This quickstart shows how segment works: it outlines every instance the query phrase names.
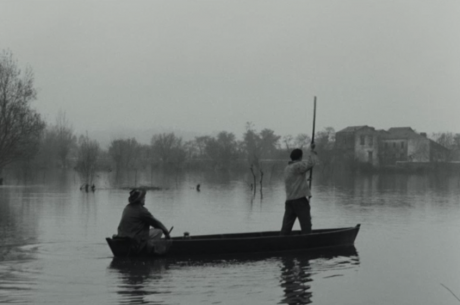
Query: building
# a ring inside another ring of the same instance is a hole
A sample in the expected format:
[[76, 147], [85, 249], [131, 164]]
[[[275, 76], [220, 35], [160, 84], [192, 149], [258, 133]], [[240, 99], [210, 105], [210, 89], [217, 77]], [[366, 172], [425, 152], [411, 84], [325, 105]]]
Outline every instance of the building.
[[370, 163], [374, 166], [379, 166], [379, 139], [380, 131], [375, 130], [375, 128], [365, 125], [361, 126], [351, 126], [337, 132], [336, 131], [335, 148], [343, 155], [349, 156], [360, 162]]
[[449, 150], [441, 145], [428, 138], [426, 133], [417, 133], [410, 127], [394, 127], [387, 130], [378, 130], [366, 125], [361, 126], [351, 126], [337, 132], [335, 147], [340, 154], [348, 156], [360, 162], [369, 163], [375, 166], [394, 165], [398, 162], [438, 162], [447, 161]]
[[410, 152], [409, 147], [409, 139], [413, 138], [417, 135], [413, 129], [409, 127], [399, 127], [397, 128], [391, 128], [387, 131], [382, 132], [380, 139], [380, 160], [382, 165], [393, 165], [400, 161], [408, 161]]
[[397, 162], [444, 162], [448, 160], [449, 150], [443, 146], [427, 137], [426, 133], [418, 133], [409, 127], [395, 127], [382, 134], [380, 142], [380, 147], [381, 157], [380, 155], [381, 164], [388, 165], [394, 164]]

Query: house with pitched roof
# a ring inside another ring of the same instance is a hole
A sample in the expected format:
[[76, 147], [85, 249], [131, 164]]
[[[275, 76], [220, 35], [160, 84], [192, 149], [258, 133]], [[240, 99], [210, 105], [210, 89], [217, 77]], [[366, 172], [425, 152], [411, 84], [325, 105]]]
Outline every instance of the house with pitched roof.
[[379, 165], [379, 136], [380, 132], [373, 127], [363, 125], [361, 126], [353, 126], [347, 127], [337, 132], [336, 133], [335, 146], [336, 150], [339, 150], [341, 154], [349, 156], [361, 162], [371, 163], [374, 167]]
[[449, 150], [427, 137], [426, 133], [418, 133], [410, 127], [394, 127], [387, 130], [377, 130], [373, 127], [365, 125], [360, 126], [352, 126], [344, 128], [336, 133], [336, 140], [335, 147], [338, 152], [344, 155], [351, 157], [360, 162], [369, 163], [375, 166], [394, 165], [398, 162], [438, 162], [447, 161]]
[[426, 133], [418, 133], [410, 127], [394, 127], [382, 134], [380, 141], [380, 159], [382, 164], [394, 164], [397, 162], [443, 162], [447, 161], [449, 150], [443, 146], [427, 137]]

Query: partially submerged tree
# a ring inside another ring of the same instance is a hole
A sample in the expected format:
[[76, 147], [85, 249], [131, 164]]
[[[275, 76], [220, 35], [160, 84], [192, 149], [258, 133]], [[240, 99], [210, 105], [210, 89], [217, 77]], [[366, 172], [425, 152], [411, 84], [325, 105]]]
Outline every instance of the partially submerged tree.
[[195, 137], [194, 141], [193, 141], [197, 151], [198, 158], [206, 158], [205, 148], [206, 148], [208, 141], [212, 138], [209, 136], [197, 136], [199, 137]]
[[56, 140], [56, 153], [62, 167], [67, 169], [68, 164], [68, 160], [70, 153], [72, 149], [76, 144], [76, 137], [74, 134], [73, 129], [66, 117], [65, 112], [59, 111], [56, 121], [56, 125], [53, 128], [55, 132]]
[[262, 158], [272, 157], [276, 154], [279, 147], [278, 142], [281, 137], [276, 135], [273, 130], [268, 129], [264, 129], [259, 133], [257, 133], [253, 126], [253, 124], [248, 122], [246, 126], [246, 131], [243, 136], [243, 142], [244, 150], [246, 154], [249, 164], [255, 166], [259, 171], [260, 167], [260, 162]]
[[45, 123], [42, 120], [40, 114], [30, 107], [30, 102], [36, 99], [36, 91], [33, 85], [34, 78], [31, 68], [26, 69], [24, 73], [19, 69], [16, 62], [13, 58], [12, 53], [8, 51], [2, 51], [0, 54], [0, 175], [3, 168], [14, 161], [26, 158], [30, 158], [37, 153], [41, 134], [45, 127]]
[[113, 140], [110, 145], [108, 152], [115, 164], [116, 171], [130, 169], [134, 168], [139, 158], [140, 146], [134, 137], [130, 139], [121, 139]]
[[262, 157], [265, 158], [271, 158], [275, 156], [277, 151], [280, 147], [279, 145], [279, 141], [281, 137], [275, 134], [273, 130], [265, 128], [261, 131], [259, 135], [260, 137], [260, 141], [262, 152]]
[[81, 179], [83, 183], [90, 184], [94, 183], [94, 177], [95, 175], [97, 162], [100, 151], [99, 143], [94, 140], [92, 140], [86, 135], [84, 136], [80, 136], [78, 145], [77, 156], [77, 160], [76, 169], [80, 175]]
[[254, 125], [249, 122], [246, 125], [246, 131], [243, 136], [243, 143], [248, 162], [251, 165], [255, 165], [259, 169], [261, 156], [262, 152], [260, 142], [260, 138], [254, 128]]
[[73, 132], [72, 128], [65, 117], [65, 113], [61, 111], [57, 116], [55, 125], [49, 125], [43, 130], [39, 146], [39, 150], [34, 159], [36, 166], [43, 168], [55, 168], [53, 167], [69, 168], [71, 160], [75, 161], [77, 146], [77, 139]]
[[163, 164], [168, 164], [176, 166], [180, 165], [185, 161], [186, 157], [186, 150], [183, 143], [182, 138], [178, 137], [173, 133], [161, 133], [163, 134], [154, 135], [151, 140], [152, 156], [152, 162], [159, 162]]
[[238, 157], [238, 148], [236, 139], [235, 134], [222, 131], [214, 138], [208, 138], [205, 148], [205, 152], [208, 157], [212, 160], [214, 164], [219, 166], [221, 168], [228, 169], [232, 161], [235, 161]]
[[45, 168], [53, 168], [57, 165], [55, 160], [58, 160], [56, 149], [56, 134], [54, 129], [47, 126], [44, 130], [41, 137], [39, 150], [36, 156], [35, 155], [35, 160], [40, 167]]

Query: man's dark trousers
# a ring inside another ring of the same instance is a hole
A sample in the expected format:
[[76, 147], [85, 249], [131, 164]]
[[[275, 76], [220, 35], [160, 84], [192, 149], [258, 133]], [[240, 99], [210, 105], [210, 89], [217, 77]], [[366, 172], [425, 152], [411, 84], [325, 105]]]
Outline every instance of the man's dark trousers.
[[298, 217], [300, 224], [301, 230], [304, 235], [311, 232], [312, 225], [311, 220], [310, 207], [309, 200], [305, 197], [303, 197], [298, 199], [288, 200], [285, 203], [285, 212], [281, 232], [282, 234], [286, 235], [290, 234], [295, 221]]

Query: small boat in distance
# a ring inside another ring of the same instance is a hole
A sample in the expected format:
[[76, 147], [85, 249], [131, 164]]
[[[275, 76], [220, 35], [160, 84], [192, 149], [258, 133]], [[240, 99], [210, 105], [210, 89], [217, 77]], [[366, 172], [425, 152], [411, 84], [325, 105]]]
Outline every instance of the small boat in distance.
[[323, 229], [312, 230], [310, 234], [303, 234], [299, 231], [293, 231], [290, 235], [284, 236], [278, 231], [242, 233], [206, 235], [174, 237], [170, 239], [160, 239], [155, 242], [155, 250], [150, 253], [144, 250], [139, 252], [132, 251], [132, 242], [126, 239], [110, 238], [106, 238], [107, 243], [115, 257], [133, 257], [137, 256], [146, 257], [165, 256], [169, 257], [184, 256], [200, 256], [230, 254], [259, 253], [271, 253], [295, 251], [328, 249], [353, 246], [355, 240], [360, 228], [360, 223], [354, 227]]

